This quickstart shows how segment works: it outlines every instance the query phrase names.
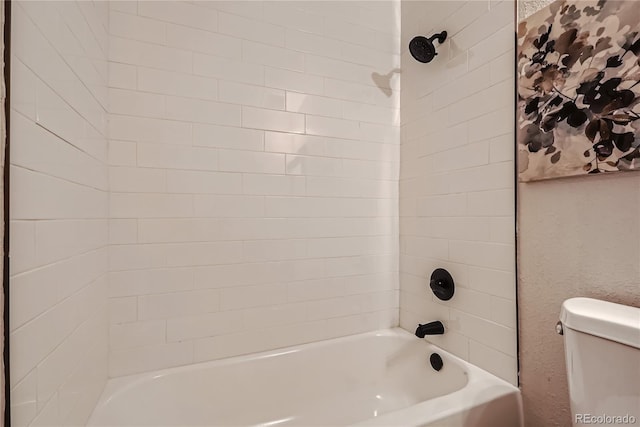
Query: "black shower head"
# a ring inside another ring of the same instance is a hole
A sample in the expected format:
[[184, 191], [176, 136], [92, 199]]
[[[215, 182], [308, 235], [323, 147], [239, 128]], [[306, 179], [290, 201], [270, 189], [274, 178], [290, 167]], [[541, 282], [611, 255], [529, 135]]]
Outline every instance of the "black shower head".
[[437, 54], [433, 41], [436, 40], [441, 44], [446, 40], [447, 34], [446, 30], [436, 34], [429, 38], [421, 36], [417, 36], [412, 39], [409, 44], [409, 48], [410, 52], [415, 59], [420, 62], [425, 63], [431, 62]]

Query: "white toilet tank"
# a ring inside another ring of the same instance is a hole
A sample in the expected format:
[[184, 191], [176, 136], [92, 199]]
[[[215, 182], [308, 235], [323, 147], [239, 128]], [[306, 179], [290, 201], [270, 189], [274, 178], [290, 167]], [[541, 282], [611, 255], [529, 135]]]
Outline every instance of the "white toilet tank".
[[640, 308], [636, 308], [588, 298], [572, 298], [563, 302], [560, 317], [564, 336], [565, 354], [573, 426], [583, 426], [589, 424], [605, 426], [640, 425]]

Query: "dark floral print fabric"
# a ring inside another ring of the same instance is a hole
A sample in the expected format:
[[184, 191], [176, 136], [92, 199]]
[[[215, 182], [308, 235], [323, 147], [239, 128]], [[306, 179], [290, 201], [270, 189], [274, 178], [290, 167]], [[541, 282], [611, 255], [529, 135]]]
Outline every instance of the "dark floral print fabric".
[[559, 0], [518, 24], [518, 121], [517, 132], [519, 176], [521, 181], [528, 181], [578, 175], [640, 169], [640, 2], [633, 0]]

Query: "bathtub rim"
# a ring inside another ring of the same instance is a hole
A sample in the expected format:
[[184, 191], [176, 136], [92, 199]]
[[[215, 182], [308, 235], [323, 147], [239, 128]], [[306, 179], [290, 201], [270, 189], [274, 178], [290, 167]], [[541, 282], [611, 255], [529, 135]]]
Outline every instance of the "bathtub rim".
[[[340, 343], [358, 340], [362, 338], [378, 336], [399, 337], [407, 341], [417, 339], [414, 335], [399, 327], [394, 327], [345, 336], [284, 347], [257, 352], [225, 357], [223, 358], [166, 368], [156, 369], [151, 371], [131, 374], [109, 378], [103, 392], [103, 396], [108, 391], [123, 391], [146, 381], [167, 376], [178, 373], [203, 369], [270, 358]], [[430, 346], [432, 352], [439, 351], [454, 360], [457, 366], [466, 371], [467, 362], [459, 358], [435, 345], [430, 343], [425, 339], [425, 344]]]

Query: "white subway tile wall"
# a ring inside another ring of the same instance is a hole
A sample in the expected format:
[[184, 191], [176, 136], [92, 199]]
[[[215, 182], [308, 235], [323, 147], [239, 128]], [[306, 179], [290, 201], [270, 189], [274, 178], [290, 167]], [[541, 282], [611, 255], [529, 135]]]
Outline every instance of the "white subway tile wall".
[[[20, 2], [13, 2], [11, 77], [11, 239], [10, 318], [12, 425], [85, 425], [108, 377], [108, 332], [107, 283], [109, 230], [108, 213], [107, 82], [108, 28], [109, 10], [106, 2]], [[128, 224], [120, 223], [110, 229], [114, 240], [124, 239]], [[114, 78], [121, 82], [127, 79], [128, 69], [113, 69]], [[116, 185], [123, 185], [130, 171], [123, 169], [116, 179]], [[127, 147], [119, 143], [115, 157], [127, 158]], [[151, 176], [141, 176], [141, 186], [150, 185]], [[136, 101], [136, 107], [153, 107]]]
[[[84, 424], [107, 378], [275, 348], [398, 325], [412, 331], [418, 323], [441, 319], [449, 331], [433, 342], [511, 382], [516, 382], [513, 174], [513, 1], [423, 1], [390, 2], [258, 1], [177, 2], [163, 1], [14, 2], [12, 75], [11, 290], [12, 400], [15, 425]], [[444, 30], [450, 33], [432, 64], [418, 64], [405, 49], [411, 36]], [[453, 300], [443, 304], [427, 292], [427, 277], [436, 266], [450, 269], [459, 288]]]
[[[258, 351], [398, 325], [398, 188], [400, 145], [398, 73], [381, 89], [372, 78], [373, 73], [385, 75], [400, 65], [400, 2], [273, 2], [164, 2], [111, 2], [109, 60], [110, 145], [109, 150], [110, 199], [109, 246], [110, 374], [116, 376]], [[29, 254], [34, 248], [25, 242], [22, 250]], [[77, 232], [88, 240], [94, 233]], [[22, 233], [33, 233], [26, 223]]]
[[[447, 332], [442, 336], [427, 338], [432, 342], [512, 383], [517, 383], [516, 340], [513, 158], [514, 74], [514, 2], [510, 0], [496, 1], [479, 0], [475, 1], [402, 1], [402, 56], [400, 216], [400, 318], [403, 329], [414, 330], [417, 324], [435, 320], [443, 321]], [[448, 39], [441, 45], [436, 44], [438, 55], [430, 64], [417, 63], [407, 50], [409, 39], [417, 35], [430, 35], [443, 30], [448, 31]], [[457, 287], [455, 296], [448, 302], [440, 301], [428, 291], [428, 277], [438, 267], [447, 268], [453, 276]]]

